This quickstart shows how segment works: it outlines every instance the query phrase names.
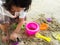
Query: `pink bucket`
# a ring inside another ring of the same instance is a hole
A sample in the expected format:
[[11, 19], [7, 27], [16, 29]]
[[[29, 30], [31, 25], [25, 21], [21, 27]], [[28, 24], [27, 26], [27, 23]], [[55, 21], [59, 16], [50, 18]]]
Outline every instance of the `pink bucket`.
[[35, 33], [39, 31], [39, 25], [35, 22], [29, 22], [31, 23], [27, 23], [26, 26], [26, 34], [29, 36], [35, 35]]

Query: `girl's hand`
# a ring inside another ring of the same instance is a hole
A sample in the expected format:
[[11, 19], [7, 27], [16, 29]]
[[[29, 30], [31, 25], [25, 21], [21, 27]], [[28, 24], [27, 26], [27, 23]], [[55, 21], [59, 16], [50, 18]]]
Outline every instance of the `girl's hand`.
[[12, 40], [16, 40], [16, 39], [18, 36], [18, 34], [16, 33], [12, 33], [10, 36], [11, 41]]
[[11, 18], [16, 18], [18, 16], [16, 15]]

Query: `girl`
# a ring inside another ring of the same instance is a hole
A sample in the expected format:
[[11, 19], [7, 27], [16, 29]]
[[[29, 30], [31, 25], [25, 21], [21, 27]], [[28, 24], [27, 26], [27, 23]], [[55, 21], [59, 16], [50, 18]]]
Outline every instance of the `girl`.
[[[31, 0], [5, 0], [5, 3], [1, 6], [0, 7], [0, 14], [1, 18], [3, 16], [5, 16], [4, 20], [5, 19], [4, 23], [2, 23], [4, 22], [0, 23], [0, 29], [4, 32], [2, 33], [6, 36], [2, 36], [2, 39], [6, 41], [6, 40], [8, 36], [8, 30], [9, 24], [14, 23], [18, 23], [18, 24], [15, 30], [11, 33], [10, 38], [11, 40], [15, 40], [18, 36], [18, 32], [19, 33], [21, 28], [20, 28], [24, 23], [25, 20], [24, 20], [26, 16], [27, 10], [28, 10], [30, 5], [31, 5]], [[9, 22], [9, 23], [8, 24], [8, 22]]]

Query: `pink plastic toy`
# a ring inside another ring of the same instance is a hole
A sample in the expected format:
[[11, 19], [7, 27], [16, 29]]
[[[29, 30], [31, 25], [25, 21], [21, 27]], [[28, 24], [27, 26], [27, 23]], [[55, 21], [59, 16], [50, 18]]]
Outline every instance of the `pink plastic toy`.
[[37, 31], [38, 33], [39, 29], [39, 25], [35, 22], [29, 22], [31, 23], [27, 23], [26, 26], [26, 34], [29, 36], [35, 35]]

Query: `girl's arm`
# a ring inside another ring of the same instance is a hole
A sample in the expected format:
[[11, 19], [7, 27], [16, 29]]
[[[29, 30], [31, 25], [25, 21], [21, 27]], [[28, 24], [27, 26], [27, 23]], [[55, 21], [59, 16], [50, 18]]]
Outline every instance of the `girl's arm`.
[[6, 12], [2, 14], [11, 18], [16, 18], [18, 15], [16, 11], [15, 14], [16, 15], [12, 15], [10, 12], [6, 11]]
[[11, 18], [16, 18], [17, 16], [16, 14], [15, 16], [11, 16]]
[[16, 18], [18, 16], [16, 15], [12, 16], [14, 15], [5, 15], [11, 18]]
[[26, 15], [27, 13], [22, 10], [20, 13], [19, 20], [19, 22], [14, 32], [20, 32], [21, 26], [24, 24]]
[[15, 32], [19, 33], [22, 25], [23, 25], [25, 20], [24, 19], [26, 18], [21, 18], [20, 17], [19, 22], [14, 32]]

